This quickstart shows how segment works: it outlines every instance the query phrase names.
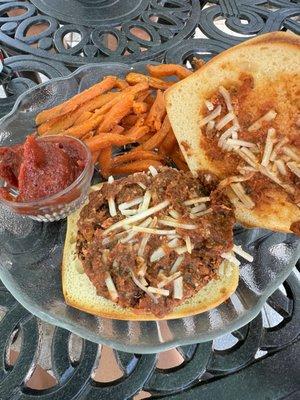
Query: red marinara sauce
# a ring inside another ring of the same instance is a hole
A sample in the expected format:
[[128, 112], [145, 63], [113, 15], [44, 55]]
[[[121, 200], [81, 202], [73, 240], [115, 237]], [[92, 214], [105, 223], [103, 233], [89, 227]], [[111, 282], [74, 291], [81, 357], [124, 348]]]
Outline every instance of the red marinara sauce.
[[[29, 135], [23, 145], [0, 148], [0, 178], [6, 182], [7, 187], [0, 189], [0, 197], [6, 200], [21, 202], [38, 200], [52, 196], [71, 185], [77, 178], [85, 168], [86, 162], [85, 155], [82, 147], [74, 141], [67, 142], [61, 140], [58, 135], [56, 140], [49, 141], [41, 139], [37, 139], [34, 135]], [[11, 196], [9, 192], [12, 187], [18, 189], [18, 197]]]

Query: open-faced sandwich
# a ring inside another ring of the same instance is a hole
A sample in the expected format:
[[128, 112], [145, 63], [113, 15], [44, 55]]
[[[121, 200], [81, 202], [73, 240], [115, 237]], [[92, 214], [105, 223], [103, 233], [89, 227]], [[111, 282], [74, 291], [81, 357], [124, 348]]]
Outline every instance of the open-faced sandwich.
[[300, 37], [286, 32], [274, 32], [256, 38], [234, 47], [215, 57], [198, 71], [168, 90], [165, 95], [167, 109], [172, 127], [191, 171], [195, 175], [203, 169], [215, 173], [222, 181], [219, 188], [227, 188], [226, 192], [235, 208], [235, 214], [238, 221], [249, 227], [260, 227], [279, 231], [300, 233], [300, 63]]
[[151, 173], [139, 173], [117, 180], [109, 179], [108, 182], [94, 188], [90, 195], [88, 204], [79, 212], [69, 217], [64, 253], [62, 271], [63, 291], [67, 304], [96, 315], [118, 319], [133, 320], [148, 320], [178, 318], [199, 313], [214, 307], [225, 301], [236, 290], [239, 273], [238, 268], [239, 262], [232, 251], [251, 261], [252, 257], [233, 244], [233, 225], [235, 221], [234, 214], [228, 198], [218, 192], [214, 192], [217, 182], [211, 174], [202, 174], [196, 179], [189, 173], [170, 168], [164, 167], [159, 170], [151, 168]]

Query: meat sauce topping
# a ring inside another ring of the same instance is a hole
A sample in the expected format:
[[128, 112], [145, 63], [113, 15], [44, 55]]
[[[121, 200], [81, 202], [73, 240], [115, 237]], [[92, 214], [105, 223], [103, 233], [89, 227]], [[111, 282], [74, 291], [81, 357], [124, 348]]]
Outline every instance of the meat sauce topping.
[[[0, 148], [0, 178], [6, 182], [6, 187], [0, 189], [0, 197], [7, 200], [20, 202], [25, 201], [37, 200], [48, 197], [57, 193], [66, 188], [73, 183], [83, 170], [85, 166], [85, 156], [81, 147], [73, 141], [69, 143], [57, 141], [49, 141], [37, 140], [34, 135], [28, 136], [24, 144], [10, 147], [4, 147]], [[18, 189], [18, 195], [14, 198], [10, 193], [11, 188]]]
[[123, 307], [131, 307], [137, 312], [151, 312], [158, 317], [163, 317], [186, 299], [194, 295], [211, 280], [217, 277], [219, 266], [233, 246], [233, 233], [234, 215], [227, 197], [219, 193], [216, 197], [212, 191], [216, 186], [215, 181], [210, 175], [204, 174], [197, 180], [189, 173], [169, 168], [163, 168], [158, 171], [153, 171], [153, 175], [144, 173], [137, 173], [121, 180], [106, 182], [101, 189], [90, 194], [89, 203], [82, 209], [78, 224], [77, 251], [85, 272], [97, 290], [97, 294], [113, 300]]
[[299, 116], [292, 116], [295, 120], [288, 132], [281, 131], [277, 122], [278, 114], [274, 106], [272, 96], [270, 100], [265, 100], [262, 92], [263, 102], [258, 106], [253, 95], [254, 82], [252, 76], [247, 74], [241, 74], [238, 84], [219, 87], [217, 92], [212, 94], [205, 104], [205, 109], [200, 110], [203, 117], [200, 123], [200, 127], [204, 135], [201, 144], [210, 158], [218, 163], [225, 179], [220, 184], [221, 189], [229, 185], [232, 190], [228, 194], [230, 198], [234, 198], [250, 209], [259, 204], [260, 199], [268, 200], [268, 193], [273, 189], [280, 190], [288, 195], [289, 200], [300, 206], [300, 148], [299, 143], [296, 139], [300, 133], [298, 124]]

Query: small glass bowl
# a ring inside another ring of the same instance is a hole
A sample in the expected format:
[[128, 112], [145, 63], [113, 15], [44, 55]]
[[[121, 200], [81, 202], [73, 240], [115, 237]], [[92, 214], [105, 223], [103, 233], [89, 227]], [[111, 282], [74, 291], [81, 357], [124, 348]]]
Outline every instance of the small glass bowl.
[[[83, 142], [75, 138], [68, 136], [60, 136], [58, 141], [67, 143], [76, 142], [76, 144], [81, 146], [85, 154], [85, 160], [86, 164], [84, 169], [74, 182], [66, 188], [59, 192], [49, 197], [32, 201], [16, 202], [0, 199], [0, 200], [10, 211], [22, 216], [27, 216], [34, 220], [42, 222], [48, 222], [57, 221], [63, 219], [83, 205], [87, 197], [94, 170], [94, 167], [90, 150]], [[38, 138], [38, 140], [57, 142], [57, 136], [46, 136], [48, 137]]]

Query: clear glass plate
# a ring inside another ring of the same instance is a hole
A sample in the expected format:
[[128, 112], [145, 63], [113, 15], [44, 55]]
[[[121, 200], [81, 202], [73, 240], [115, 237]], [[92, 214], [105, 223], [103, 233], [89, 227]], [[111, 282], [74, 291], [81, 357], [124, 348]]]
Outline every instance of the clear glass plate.
[[[40, 223], [16, 216], [0, 206], [0, 277], [5, 285], [23, 306], [43, 320], [67, 329], [93, 342], [102, 343], [127, 352], [148, 353], [162, 351], [175, 346], [207, 341], [237, 329], [252, 320], [259, 312], [265, 301], [289, 275], [300, 255], [300, 240], [292, 234], [280, 234], [258, 229], [251, 230], [237, 227], [235, 231], [235, 241], [254, 256], [254, 262], [250, 264], [241, 260], [240, 279], [236, 293], [226, 302], [213, 310], [192, 317], [161, 322], [127, 322], [95, 317], [70, 307], [65, 304], [62, 292], [60, 266], [66, 225], [66, 221], [51, 223]], [[10, 114], [2, 119], [0, 125], [0, 146], [23, 142], [26, 135], [34, 131], [34, 118], [42, 109], [54, 106], [95, 83], [105, 75], [124, 75], [131, 67], [126, 65], [111, 63], [103, 63], [98, 65], [84, 66], [68, 77], [55, 79], [31, 89], [19, 98]], [[133, 65], [134, 69], [143, 69], [143, 64]]]

